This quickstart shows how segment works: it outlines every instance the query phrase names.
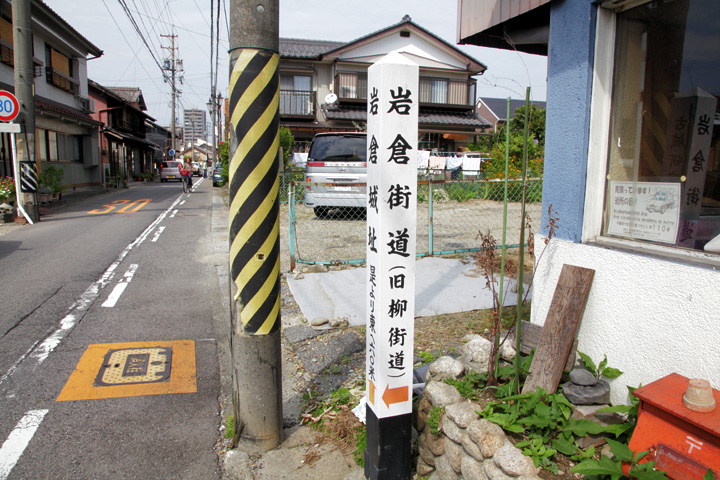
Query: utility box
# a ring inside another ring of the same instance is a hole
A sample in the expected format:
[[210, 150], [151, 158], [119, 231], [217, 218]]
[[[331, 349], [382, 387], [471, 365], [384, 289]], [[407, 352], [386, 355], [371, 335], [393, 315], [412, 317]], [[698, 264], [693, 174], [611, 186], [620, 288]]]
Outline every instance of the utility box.
[[[678, 374], [674, 373], [632, 392], [640, 400], [637, 424], [629, 445], [634, 452], [646, 451], [650, 452], [642, 461], [656, 461], [656, 470], [666, 471], [668, 477], [679, 480], [701, 480], [711, 468], [715, 479], [720, 479], [720, 407], [708, 412], [697, 412], [686, 407], [683, 402], [683, 397], [688, 389], [690, 379]], [[720, 406], [720, 391], [712, 389], [715, 404]]]

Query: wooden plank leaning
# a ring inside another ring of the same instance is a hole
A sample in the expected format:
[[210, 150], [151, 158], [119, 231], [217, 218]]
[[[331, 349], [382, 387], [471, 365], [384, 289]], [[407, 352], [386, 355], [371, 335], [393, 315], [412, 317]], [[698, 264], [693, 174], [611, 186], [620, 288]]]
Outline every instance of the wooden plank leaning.
[[541, 387], [549, 392], [556, 392], [583, 313], [594, 275], [595, 270], [569, 265], [563, 265], [556, 287], [550, 308], [543, 327], [541, 338], [530, 368], [530, 374], [523, 387], [523, 393], [530, 393]]

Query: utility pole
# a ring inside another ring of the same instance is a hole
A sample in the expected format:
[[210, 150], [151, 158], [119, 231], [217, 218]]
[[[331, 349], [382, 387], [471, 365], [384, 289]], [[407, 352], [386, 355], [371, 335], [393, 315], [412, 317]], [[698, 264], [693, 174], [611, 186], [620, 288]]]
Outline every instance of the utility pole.
[[[182, 60], [176, 60], [175, 51], [176, 51], [175, 44], [176, 34], [172, 34], [170, 35], [159, 35], [164, 38], [170, 38], [171, 46], [162, 48], [170, 50], [170, 56], [169, 65], [167, 61], [163, 69], [171, 72], [172, 105], [171, 108], [172, 112], [171, 123], [171, 148], [176, 151], [176, 109], [177, 95], [178, 93], [176, 87], [176, 74], [179, 65], [180, 72], [182, 69]], [[182, 76], [180, 80], [182, 84]]]
[[[17, 121], [22, 126], [23, 130], [17, 138], [17, 153], [18, 161], [28, 161], [36, 164], [34, 148], [35, 144], [35, 109], [34, 86], [34, 75], [31, 18], [31, 0], [13, 0], [12, 5], [14, 57], [14, 77], [15, 89], [14, 93], [19, 103], [19, 110]], [[37, 221], [39, 216], [36, 205], [32, 208], [27, 207], [33, 198], [32, 194], [23, 193], [20, 200], [24, 209], [29, 214], [33, 221]], [[20, 187], [19, 178], [17, 178], [16, 183], [18, 190]]]
[[219, 112], [219, 99], [221, 98], [220, 94], [215, 95], [215, 91], [214, 86], [211, 90], [211, 95], [209, 100], [207, 104], [209, 110], [212, 118], [212, 129], [211, 133], [212, 151], [212, 161], [214, 166], [217, 153], [217, 137], [216, 132], [217, 124], [217, 120]]
[[275, 448], [282, 441], [282, 384], [280, 326], [280, 252], [278, 191], [279, 185], [278, 154], [279, 96], [279, 0], [231, 0], [230, 5], [230, 139], [230, 158], [229, 165], [231, 312], [232, 328], [231, 343], [236, 437], [243, 443], [265, 451]]

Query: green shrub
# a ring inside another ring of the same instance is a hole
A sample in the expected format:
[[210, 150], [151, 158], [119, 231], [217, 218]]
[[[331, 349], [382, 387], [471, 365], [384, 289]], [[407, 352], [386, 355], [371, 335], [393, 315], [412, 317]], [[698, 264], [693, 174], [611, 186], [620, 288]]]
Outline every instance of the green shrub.
[[439, 426], [439, 422], [443, 415], [445, 411], [445, 406], [437, 406], [431, 408], [426, 420], [426, 424], [431, 434], [436, 435], [440, 432]]

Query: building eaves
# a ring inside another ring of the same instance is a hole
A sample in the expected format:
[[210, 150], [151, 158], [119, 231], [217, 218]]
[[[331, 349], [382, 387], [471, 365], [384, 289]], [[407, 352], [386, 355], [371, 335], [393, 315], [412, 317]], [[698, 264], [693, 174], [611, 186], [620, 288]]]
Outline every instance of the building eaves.
[[286, 58], [320, 60], [324, 53], [345, 45], [345, 42], [330, 41], [322, 40], [311, 40], [287, 38], [279, 38], [279, 49], [281, 57]]
[[104, 132], [108, 133], [108, 132], [112, 135], [120, 138], [127, 141], [131, 141], [137, 143], [150, 146], [157, 146], [157, 144], [146, 139], [124, 132], [119, 131], [111, 128], [105, 128]]
[[57, 25], [64, 33], [73, 38], [91, 55], [95, 58], [102, 56], [104, 52], [92, 43], [80, 33], [59, 15], [41, 0], [32, 0], [32, 16], [45, 17], [57, 23]]
[[63, 118], [70, 118], [84, 123], [88, 125], [100, 126], [102, 123], [95, 120], [87, 114], [79, 110], [43, 97], [35, 96], [35, 106], [37, 110], [41, 112], [45, 111], [60, 117]]
[[[421, 106], [418, 117], [418, 123], [425, 125], [448, 125], [469, 126], [483, 128], [488, 128], [493, 125], [475, 112], [459, 112], [439, 111], [425, 110]], [[336, 106], [332, 108], [323, 106], [327, 118], [333, 120], [358, 121], [367, 121], [366, 107], [352, 107]]]

